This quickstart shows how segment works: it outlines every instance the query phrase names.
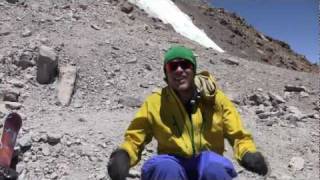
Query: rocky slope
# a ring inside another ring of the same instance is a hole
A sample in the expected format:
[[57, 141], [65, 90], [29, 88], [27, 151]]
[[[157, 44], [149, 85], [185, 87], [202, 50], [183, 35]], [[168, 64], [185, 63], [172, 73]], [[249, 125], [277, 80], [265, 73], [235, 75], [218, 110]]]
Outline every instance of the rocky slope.
[[212, 8], [202, 1], [188, 0], [175, 0], [176, 3], [182, 11], [186, 12], [189, 16], [193, 18], [195, 24], [206, 32], [210, 38], [211, 38], [226, 51], [233, 55], [255, 61], [262, 62], [280, 67], [299, 71], [312, 72], [319, 72], [319, 67], [309, 62], [305, 56], [295, 53], [288, 44], [284, 42], [265, 35], [255, 29], [245, 21], [245, 19], [238, 16], [237, 14], [229, 12], [221, 8]]
[[[317, 74], [289, 70], [241, 58], [227, 53], [221, 54], [202, 47], [186, 39], [173, 31], [170, 26], [161, 24], [157, 19], [150, 18], [142, 11], [125, 3], [108, 0], [55, 1], [45, 0], [30, 0], [13, 4], [0, 0], [0, 116], [3, 117], [11, 111], [18, 111], [23, 117], [23, 127], [18, 137], [17, 147], [19, 154], [16, 169], [20, 174], [19, 179], [29, 180], [42, 179], [109, 179], [106, 173], [106, 165], [111, 152], [121, 142], [123, 133], [143, 99], [156, 88], [166, 86], [163, 80], [162, 63], [163, 52], [173, 43], [181, 43], [194, 49], [198, 56], [199, 70], [207, 70], [215, 75], [219, 85], [236, 104], [246, 126], [253, 134], [259, 149], [266, 155], [272, 172], [266, 177], [260, 177], [244, 170], [235, 161], [240, 180], [261, 179], [319, 179], [319, 83]], [[61, 70], [70, 65], [77, 69], [74, 91], [70, 104], [64, 107], [58, 94], [72, 83], [61, 86]], [[40, 84], [37, 75], [40, 57], [45, 56], [52, 60], [57, 60], [60, 78], [56, 77], [48, 84]], [[155, 153], [156, 144], [152, 142], [143, 153], [143, 161]], [[142, 162], [131, 170], [129, 179], [139, 179], [140, 175], [139, 168]], [[228, 147], [225, 154], [232, 160], [232, 149]], [[50, 48], [43, 52], [44, 47]]]

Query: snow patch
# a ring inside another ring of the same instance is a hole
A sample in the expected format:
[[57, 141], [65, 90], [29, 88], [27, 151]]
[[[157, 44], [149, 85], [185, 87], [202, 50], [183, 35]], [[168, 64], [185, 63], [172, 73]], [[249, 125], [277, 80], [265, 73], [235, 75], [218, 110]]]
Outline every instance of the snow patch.
[[201, 30], [193, 24], [191, 19], [178, 8], [172, 1], [168, 0], [130, 0], [128, 1], [136, 5], [140, 8], [146, 11], [150, 16], [155, 17], [161, 19], [164, 23], [171, 24], [175, 30], [175, 31], [188, 38], [192, 40], [197, 42], [203, 46], [209, 48], [209, 47], [219, 52], [224, 52], [224, 50], [219, 47], [214, 41], [209, 38], [203, 30]]

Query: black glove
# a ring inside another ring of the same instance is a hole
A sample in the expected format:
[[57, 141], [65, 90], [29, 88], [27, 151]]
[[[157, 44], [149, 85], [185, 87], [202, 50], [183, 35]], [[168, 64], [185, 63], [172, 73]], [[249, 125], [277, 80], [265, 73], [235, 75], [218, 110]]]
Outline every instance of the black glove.
[[14, 170], [13, 169], [0, 166], [0, 180], [16, 180], [18, 177], [18, 173]]
[[256, 173], [260, 175], [266, 175], [268, 171], [268, 168], [264, 158], [260, 152], [256, 152], [252, 153], [251, 152], [247, 152], [243, 157], [240, 163], [244, 168], [248, 170]]
[[128, 175], [130, 166], [130, 159], [128, 153], [124, 150], [119, 149], [117, 150], [116, 150], [111, 154], [109, 162], [107, 167], [109, 175], [112, 180], [125, 180]]

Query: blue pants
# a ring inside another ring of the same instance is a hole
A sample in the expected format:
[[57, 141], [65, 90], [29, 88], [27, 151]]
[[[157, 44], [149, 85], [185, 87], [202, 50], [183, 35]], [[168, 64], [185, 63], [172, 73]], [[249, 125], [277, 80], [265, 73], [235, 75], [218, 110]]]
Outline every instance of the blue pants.
[[205, 151], [194, 157], [190, 158], [184, 158], [172, 155], [157, 155], [153, 157], [146, 161], [142, 168], [142, 172], [141, 179], [144, 180], [231, 180], [232, 178], [238, 176], [231, 162], [226, 158], [211, 151]]

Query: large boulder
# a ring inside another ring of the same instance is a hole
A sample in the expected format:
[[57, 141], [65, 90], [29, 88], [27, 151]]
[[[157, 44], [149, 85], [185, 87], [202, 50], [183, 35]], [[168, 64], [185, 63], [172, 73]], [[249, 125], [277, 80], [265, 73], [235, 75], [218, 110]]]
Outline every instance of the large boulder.
[[77, 70], [75, 66], [68, 65], [68, 66], [58, 68], [60, 73], [59, 76], [58, 95], [58, 99], [61, 104], [65, 106], [69, 105], [74, 89], [74, 87], [76, 79]]
[[37, 81], [41, 84], [48, 84], [54, 81], [54, 77], [55, 78], [57, 74], [58, 60], [57, 56], [54, 50], [50, 47], [44, 46], [44, 45], [39, 47], [39, 54], [38, 58], [36, 62], [37, 68], [37, 78], [36, 76]]

